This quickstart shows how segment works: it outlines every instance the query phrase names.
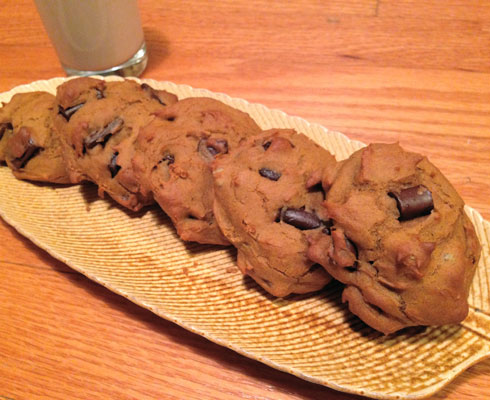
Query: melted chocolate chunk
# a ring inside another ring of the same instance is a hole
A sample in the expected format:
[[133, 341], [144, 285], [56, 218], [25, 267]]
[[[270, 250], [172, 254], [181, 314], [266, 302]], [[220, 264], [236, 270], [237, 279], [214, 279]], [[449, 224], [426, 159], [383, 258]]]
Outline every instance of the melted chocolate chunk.
[[110, 123], [103, 128], [92, 132], [84, 139], [84, 144], [85, 148], [90, 149], [94, 147], [98, 144], [104, 144], [108, 139], [112, 135], [120, 131], [124, 123], [124, 122], [121, 118], [117, 117]]
[[104, 91], [97, 88], [95, 88], [96, 92], [96, 99], [101, 99], [105, 98]]
[[151, 86], [146, 83], [143, 83], [140, 85], [142, 89], [146, 92], [149, 92], [150, 93], [154, 91], [154, 90]]
[[5, 122], [7, 123], [0, 123], [0, 138], [1, 140], [4, 134], [7, 130], [13, 130], [13, 127], [11, 123], [9, 122]]
[[276, 181], [281, 177], [281, 173], [275, 171], [270, 169], [264, 168], [263, 168], [259, 170], [259, 173], [261, 176], [271, 180]]
[[141, 88], [147, 93], [149, 94], [150, 98], [151, 98], [158, 101], [160, 104], [165, 106], [166, 105], [158, 95], [154, 88], [153, 88], [149, 85], [145, 83], [143, 83], [142, 85], [141, 83]]
[[207, 140], [207, 148], [210, 152], [215, 153], [212, 155], [221, 154], [227, 154], [228, 152], [228, 144], [226, 140], [224, 139], [213, 139], [211, 138]]
[[213, 160], [217, 154], [224, 154], [228, 153], [228, 142], [224, 139], [217, 139], [210, 138], [206, 139], [201, 139], [198, 144], [198, 152], [202, 155], [205, 160], [209, 162]]
[[39, 151], [42, 147], [37, 146], [34, 140], [30, 137], [24, 144], [24, 151], [20, 157], [15, 158], [11, 161], [13, 168], [17, 170], [22, 168], [26, 165], [28, 161], [34, 157]]
[[394, 198], [395, 198], [400, 215], [399, 220], [402, 221], [409, 220], [430, 214], [434, 207], [432, 195], [430, 191], [423, 185], [420, 185], [401, 190], [399, 193], [390, 192], [389, 195]]
[[303, 209], [287, 208], [282, 214], [282, 221], [297, 228], [301, 230], [307, 230], [314, 229], [320, 227], [322, 223], [319, 217], [315, 214], [311, 212], [306, 211]]
[[121, 168], [121, 166], [117, 165], [117, 157], [119, 153], [117, 152], [115, 152], [111, 158], [110, 162], [108, 166], [109, 170], [111, 174], [111, 178], [114, 178], [117, 174]]
[[76, 112], [82, 107], [83, 107], [85, 103], [81, 103], [67, 108], [66, 109], [59, 105], [59, 114], [61, 114], [68, 122], [75, 112]]

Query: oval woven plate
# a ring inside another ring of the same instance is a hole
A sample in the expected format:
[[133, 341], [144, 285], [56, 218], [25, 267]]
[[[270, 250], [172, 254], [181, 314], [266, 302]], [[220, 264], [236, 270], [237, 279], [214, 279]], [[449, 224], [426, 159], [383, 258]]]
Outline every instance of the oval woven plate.
[[[470, 294], [471, 309], [468, 318], [460, 325], [424, 329], [416, 328], [386, 337], [374, 331], [348, 312], [340, 300], [341, 286], [335, 282], [319, 293], [276, 299], [268, 295], [252, 281], [242, 277], [235, 264], [236, 253], [230, 248], [183, 243], [177, 236], [169, 218], [155, 206], [134, 214], [123, 209], [113, 201], [98, 199], [95, 186], [89, 185], [62, 187], [34, 184], [14, 179], [7, 167], [0, 167], [0, 214], [4, 220], [44, 250], [86, 276], [158, 315], [206, 338], [273, 367], [307, 380], [339, 390], [380, 399], [413, 399], [425, 397], [440, 389], [466, 368], [490, 355], [490, 305], [489, 250], [490, 224], [472, 209], [466, 208], [483, 246], [483, 253]], [[249, 113], [262, 128], [289, 127], [307, 135], [341, 159], [363, 146], [338, 133], [281, 112], [224, 95], [176, 84], [146, 80], [152, 86], [170, 91], [182, 98], [192, 96], [206, 96], [213, 97]], [[67, 78], [58, 78], [22, 86], [0, 95], [0, 101], [8, 101], [14, 93], [37, 90], [53, 92]]]

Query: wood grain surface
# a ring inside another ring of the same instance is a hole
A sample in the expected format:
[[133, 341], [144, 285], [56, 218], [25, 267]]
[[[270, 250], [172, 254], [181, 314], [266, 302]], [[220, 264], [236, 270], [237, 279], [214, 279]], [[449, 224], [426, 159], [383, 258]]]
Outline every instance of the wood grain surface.
[[[443, 171], [468, 204], [490, 220], [490, 2], [473, 0], [298, 0], [269, 2], [265, 0], [179, 1], [140, 0], [140, 9], [151, 60], [142, 77], [175, 82], [225, 93], [297, 115], [364, 142], [399, 142], [407, 149], [423, 153]], [[162, 319], [95, 284], [45, 253], [0, 221], [0, 399], [316, 399], [354, 399], [359, 398], [330, 390], [275, 370], [225, 349]], [[35, 80], [65, 76], [31, 0], [3, 0], [0, 4], [0, 93]], [[470, 368], [432, 398], [437, 399], [481, 399], [490, 398], [490, 359]]]

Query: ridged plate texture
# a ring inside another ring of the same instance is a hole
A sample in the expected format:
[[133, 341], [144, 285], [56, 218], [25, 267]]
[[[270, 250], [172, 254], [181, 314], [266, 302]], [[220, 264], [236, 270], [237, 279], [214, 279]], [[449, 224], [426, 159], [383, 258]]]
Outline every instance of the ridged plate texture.
[[[242, 277], [235, 264], [236, 252], [230, 248], [184, 243], [178, 238], [168, 217], [155, 206], [136, 213], [126, 211], [109, 199], [99, 199], [94, 185], [66, 186], [42, 185], [16, 180], [7, 167], [0, 167], [0, 216], [22, 234], [55, 257], [86, 276], [158, 315], [206, 338], [273, 367], [310, 381], [343, 391], [380, 399], [412, 399], [426, 397], [446, 385], [459, 373], [490, 354], [490, 259], [489, 252], [490, 224], [471, 208], [467, 208], [467, 213], [474, 224], [483, 247], [483, 253], [470, 294], [471, 312], [462, 325], [411, 329], [386, 337], [374, 331], [350, 314], [340, 300], [342, 287], [335, 282], [319, 293], [275, 300], [252, 281]], [[337, 159], [343, 159], [364, 145], [340, 134], [276, 110], [205, 90], [171, 83], [146, 80], [152, 86], [170, 91], [182, 98], [192, 96], [206, 96], [213, 97], [249, 113], [263, 128], [290, 127], [304, 133], [336, 155]], [[18, 87], [0, 95], [0, 101], [8, 101], [14, 93], [38, 90], [53, 92], [67, 78], [57, 78]]]

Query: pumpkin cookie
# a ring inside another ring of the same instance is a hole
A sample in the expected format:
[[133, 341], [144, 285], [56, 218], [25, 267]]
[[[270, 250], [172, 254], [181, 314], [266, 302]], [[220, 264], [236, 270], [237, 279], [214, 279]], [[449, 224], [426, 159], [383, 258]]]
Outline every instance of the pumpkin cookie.
[[480, 254], [480, 246], [473, 227], [465, 213], [463, 201], [442, 173], [422, 155], [404, 151], [398, 144], [373, 144], [356, 152], [342, 165], [328, 193], [325, 205], [328, 216], [332, 219], [331, 236], [319, 237], [311, 243], [308, 256], [325, 267], [333, 277], [346, 284], [342, 300], [349, 303], [349, 309], [373, 328], [387, 334], [409, 326], [450, 324], [462, 321], [468, 313], [467, 295]]
[[29, 92], [27, 93], [19, 93], [13, 96], [10, 102], [0, 109], [0, 160], [5, 161], [12, 170], [13, 174], [19, 179], [57, 183], [70, 183], [62, 155], [62, 149], [59, 137], [54, 129], [53, 113], [56, 108], [56, 99], [52, 94], [45, 92]]
[[125, 185], [135, 191], [153, 197], [172, 220], [182, 240], [213, 244], [229, 244], [228, 240], [224, 237], [216, 223], [212, 209], [214, 195], [212, 174], [210, 165], [215, 159], [237, 147], [244, 138], [259, 133], [260, 129], [250, 116], [217, 100], [206, 98], [186, 98], [162, 110], [157, 117], [141, 130], [134, 144], [134, 154], [128, 154], [121, 159], [122, 166], [132, 164], [132, 170], [128, 168], [121, 176]]
[[238, 266], [243, 273], [250, 276], [267, 291], [276, 296], [285, 296], [291, 293], [305, 293], [319, 290], [331, 280], [330, 275], [307, 257], [308, 241], [310, 236], [326, 236], [329, 231], [328, 215], [322, 204], [325, 194], [321, 180], [323, 176], [326, 188], [336, 166], [336, 161], [330, 153], [316, 144], [307, 137], [292, 130], [269, 130], [249, 139], [229, 154], [216, 160], [213, 165], [215, 184], [214, 212], [222, 232], [238, 250]]
[[157, 91], [145, 84], [141, 85], [131, 80], [108, 82], [91, 78], [77, 78], [69, 81], [59, 86], [57, 93], [59, 108], [56, 125], [64, 144], [65, 159], [72, 184], [87, 180], [96, 183], [101, 197], [106, 193], [123, 206], [135, 211], [153, 202], [151, 196], [145, 196], [138, 192], [133, 192], [120, 181], [119, 177], [123, 167], [119, 161], [127, 150], [132, 152], [132, 143], [141, 127], [148, 124], [166, 105], [178, 101], [175, 95], [162, 91]]

